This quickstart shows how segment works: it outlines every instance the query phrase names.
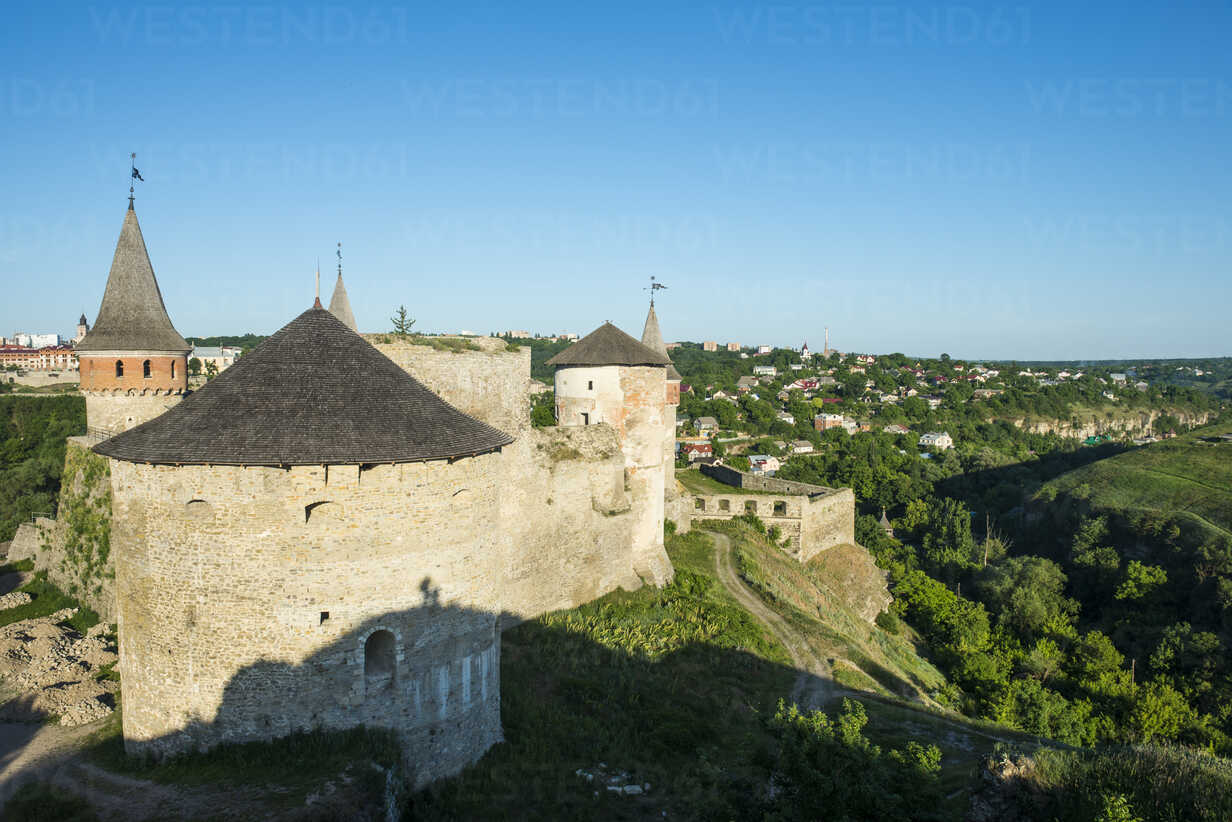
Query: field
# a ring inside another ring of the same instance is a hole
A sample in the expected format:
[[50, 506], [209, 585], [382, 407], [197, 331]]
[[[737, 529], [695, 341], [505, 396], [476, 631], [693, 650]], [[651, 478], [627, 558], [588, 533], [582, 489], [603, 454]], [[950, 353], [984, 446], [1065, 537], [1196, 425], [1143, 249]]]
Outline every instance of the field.
[[1093, 507], [1129, 511], [1179, 512], [1217, 534], [1232, 535], [1232, 443], [1211, 441], [1220, 435], [1232, 432], [1232, 424], [1227, 423], [1199, 429], [1174, 439], [1151, 444], [1083, 467], [1063, 475], [1045, 486], [1042, 494], [1058, 493], [1081, 497], [1088, 496]]

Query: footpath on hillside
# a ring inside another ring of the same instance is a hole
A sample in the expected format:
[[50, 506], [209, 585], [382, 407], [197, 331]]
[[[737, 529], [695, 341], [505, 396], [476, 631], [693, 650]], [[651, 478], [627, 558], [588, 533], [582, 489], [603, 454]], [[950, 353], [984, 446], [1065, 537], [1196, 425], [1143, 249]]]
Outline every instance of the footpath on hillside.
[[799, 672], [793, 686], [792, 699], [803, 709], [819, 709], [841, 692], [847, 693], [835, 685], [830, 666], [814, 654], [805, 638], [782, 617], [767, 606], [740, 578], [732, 564], [733, 547], [730, 536], [717, 532], [708, 532], [708, 536], [714, 541], [714, 557], [716, 576], [738, 603], [765, 625], [785, 647]]

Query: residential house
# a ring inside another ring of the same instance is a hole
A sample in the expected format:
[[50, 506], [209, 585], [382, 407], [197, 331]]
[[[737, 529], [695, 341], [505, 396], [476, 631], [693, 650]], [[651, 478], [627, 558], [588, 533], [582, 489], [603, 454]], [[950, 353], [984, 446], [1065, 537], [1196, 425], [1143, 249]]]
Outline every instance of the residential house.
[[790, 425], [795, 425], [795, 416], [785, 411], [781, 411], [776, 414], [776, 419]]
[[678, 443], [678, 452], [690, 462], [713, 457], [713, 445], [707, 441], [701, 441], [691, 440]]
[[823, 431], [835, 428], [842, 427], [844, 418], [842, 414], [823, 413], [815, 416], [814, 421], [814, 427], [816, 431]]
[[897, 435], [905, 435], [910, 433], [910, 430], [901, 424], [894, 423], [884, 426], [882, 430], [886, 433]]
[[704, 416], [696, 419], [695, 426], [700, 434], [711, 436], [715, 434], [719, 429], [719, 425], [717, 419], [711, 416]]
[[755, 377], [746, 375], [747, 376], [741, 376], [737, 381], [737, 389], [742, 393], [748, 392], [759, 383]]
[[755, 376], [773, 377], [777, 376], [777, 370], [775, 366], [767, 365], [755, 365], [752, 370]]
[[815, 449], [813, 444], [806, 440], [796, 440], [791, 443], [791, 451], [795, 454], [808, 454], [813, 453]]
[[952, 439], [948, 432], [932, 432], [924, 434], [920, 437], [918, 443], [920, 447], [935, 450], [946, 450], [951, 449], [955, 446]]
[[759, 345], [757, 348], [757, 355], [767, 355], [772, 353], [773, 348], [769, 345]]
[[749, 455], [750, 468], [750, 472], [756, 475], [769, 476], [773, 476], [781, 467], [780, 461], [775, 457], [768, 455]]

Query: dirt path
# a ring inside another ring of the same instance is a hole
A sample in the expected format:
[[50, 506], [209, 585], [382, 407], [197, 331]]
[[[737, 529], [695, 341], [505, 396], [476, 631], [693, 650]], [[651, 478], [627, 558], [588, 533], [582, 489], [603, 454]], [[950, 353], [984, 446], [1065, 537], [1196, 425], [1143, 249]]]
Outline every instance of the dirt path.
[[733, 548], [730, 537], [719, 532], [708, 532], [715, 545], [714, 557], [716, 574], [723, 585], [742, 606], [765, 624], [786, 649], [799, 673], [794, 684], [791, 697], [801, 709], [819, 709], [844, 690], [835, 686], [829, 665], [815, 655], [805, 638], [769, 607], [740, 578], [735, 570], [732, 558]]

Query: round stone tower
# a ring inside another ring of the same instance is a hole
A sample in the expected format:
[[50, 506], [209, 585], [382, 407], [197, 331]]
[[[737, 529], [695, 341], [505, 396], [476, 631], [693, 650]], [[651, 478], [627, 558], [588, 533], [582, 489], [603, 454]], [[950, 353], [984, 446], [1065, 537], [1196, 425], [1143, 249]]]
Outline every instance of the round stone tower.
[[671, 360], [639, 342], [610, 323], [605, 324], [546, 362], [555, 367], [555, 397], [557, 424], [563, 426], [610, 424], [617, 432], [625, 459], [627, 484], [633, 508], [632, 549], [635, 570], [646, 580], [660, 585], [670, 581], [672, 570], [663, 545], [665, 471], [663, 447], [667, 392], [665, 371]]
[[111, 436], [160, 415], [179, 400], [187, 388], [187, 355], [192, 348], [174, 328], [166, 311], [131, 200], [122, 226], [101, 306], [95, 323], [76, 346], [81, 389], [86, 398], [88, 428]]
[[224, 742], [263, 739], [311, 728], [385, 727], [398, 732], [418, 784], [457, 772], [501, 738], [499, 707], [499, 452], [513, 438], [452, 408], [317, 304], [160, 418], [114, 437], [94, 449], [110, 458], [125, 750], [162, 755]]

